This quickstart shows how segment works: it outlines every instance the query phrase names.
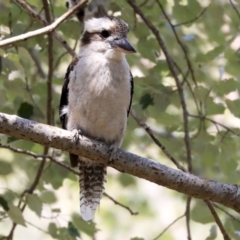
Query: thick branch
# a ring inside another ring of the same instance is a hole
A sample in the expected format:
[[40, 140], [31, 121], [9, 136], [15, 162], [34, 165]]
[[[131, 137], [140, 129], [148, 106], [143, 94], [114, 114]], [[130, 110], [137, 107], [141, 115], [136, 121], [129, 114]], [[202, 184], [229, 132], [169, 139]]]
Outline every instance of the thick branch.
[[[149, 159], [132, 154], [119, 149], [116, 154], [113, 160], [109, 165], [120, 171], [136, 176], [177, 191], [200, 199], [209, 200], [219, 203], [231, 208], [240, 213], [240, 190], [237, 185], [224, 184], [222, 183], [200, 178], [191, 174], [182, 172], [168, 167]], [[109, 148], [103, 144], [85, 137], [81, 137], [79, 144], [75, 144], [72, 140], [74, 137], [74, 133], [55, 127], [28, 120], [12, 115], [0, 113], [0, 133], [26, 140], [35, 142], [43, 145], [60, 149], [89, 158], [99, 163], [108, 164], [109, 157], [107, 153]]]

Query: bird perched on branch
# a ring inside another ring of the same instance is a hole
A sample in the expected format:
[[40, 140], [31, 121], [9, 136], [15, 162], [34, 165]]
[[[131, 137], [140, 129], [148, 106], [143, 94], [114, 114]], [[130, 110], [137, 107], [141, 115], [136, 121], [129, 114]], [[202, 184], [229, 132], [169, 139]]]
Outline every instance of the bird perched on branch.
[[[136, 52], [127, 39], [128, 30], [128, 25], [123, 21], [114, 17], [107, 16], [100, 18], [93, 18], [85, 22], [84, 29], [80, 42], [80, 50], [78, 54], [72, 61], [67, 70], [61, 96], [60, 105], [60, 118], [63, 128], [103, 142], [109, 146], [111, 160], [117, 149], [122, 143], [132, 100], [133, 88], [133, 80], [131, 72], [125, 57], [125, 53], [132, 53]], [[90, 159], [72, 154], [70, 154], [71, 167], [78, 167], [80, 172], [80, 205], [82, 218], [86, 221], [93, 219], [96, 209], [98, 206], [104, 190], [104, 184], [106, 172], [106, 166], [102, 164], [96, 163]]]

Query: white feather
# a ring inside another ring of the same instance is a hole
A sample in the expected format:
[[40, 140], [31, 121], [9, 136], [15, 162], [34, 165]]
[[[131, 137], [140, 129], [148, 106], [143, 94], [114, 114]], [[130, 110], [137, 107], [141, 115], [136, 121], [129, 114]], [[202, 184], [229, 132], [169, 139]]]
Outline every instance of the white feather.
[[93, 219], [97, 208], [99, 204], [97, 203], [86, 203], [86, 201], [83, 197], [81, 205], [81, 216], [85, 221], [89, 221]]
[[69, 107], [67, 106], [65, 106], [61, 109], [60, 116], [61, 117], [66, 114], [68, 114]]
[[116, 23], [110, 19], [106, 17], [102, 18], [92, 18], [86, 21], [84, 27], [84, 31], [93, 32], [97, 32], [101, 31], [105, 29], [105, 30], [109, 30], [113, 27], [114, 27]]

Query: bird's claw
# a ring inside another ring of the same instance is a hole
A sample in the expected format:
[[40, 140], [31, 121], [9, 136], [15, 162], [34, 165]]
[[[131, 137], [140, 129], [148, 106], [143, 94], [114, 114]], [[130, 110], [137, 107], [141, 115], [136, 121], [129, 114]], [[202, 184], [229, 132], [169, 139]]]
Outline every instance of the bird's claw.
[[82, 134], [81, 130], [77, 129], [73, 129], [72, 131], [74, 134], [73, 141], [74, 139], [75, 144], [79, 143], [80, 137]]
[[107, 153], [109, 156], [108, 164], [112, 163], [113, 162], [113, 158], [114, 158], [118, 148], [117, 147], [113, 145], [114, 146], [110, 146], [107, 152]]

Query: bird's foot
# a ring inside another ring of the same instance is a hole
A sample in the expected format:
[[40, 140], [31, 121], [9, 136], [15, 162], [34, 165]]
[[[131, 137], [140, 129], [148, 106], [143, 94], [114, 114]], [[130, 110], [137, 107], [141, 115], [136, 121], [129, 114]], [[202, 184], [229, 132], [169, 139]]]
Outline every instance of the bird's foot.
[[73, 140], [75, 143], [75, 144], [79, 143], [80, 137], [82, 134], [81, 130], [79, 129], [73, 129], [72, 131], [74, 134]]
[[118, 147], [114, 145], [110, 145], [112, 146], [109, 146], [109, 148], [107, 152], [107, 153], [109, 156], [108, 164], [112, 163], [113, 162], [113, 158], [115, 157]]

